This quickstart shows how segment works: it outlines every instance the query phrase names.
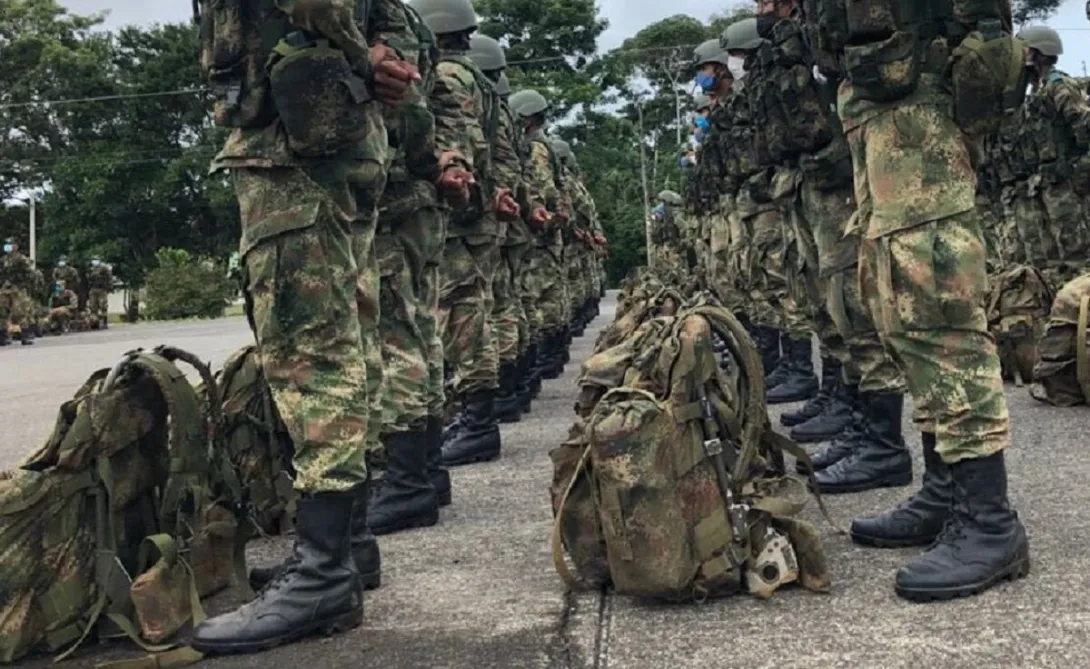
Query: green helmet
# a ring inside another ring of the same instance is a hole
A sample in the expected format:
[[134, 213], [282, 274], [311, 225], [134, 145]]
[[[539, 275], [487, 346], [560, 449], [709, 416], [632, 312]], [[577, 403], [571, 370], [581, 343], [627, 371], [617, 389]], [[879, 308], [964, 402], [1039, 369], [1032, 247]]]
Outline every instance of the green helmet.
[[677, 192], [670, 190], [664, 190], [658, 194], [658, 200], [666, 204], [674, 206], [681, 206], [683, 203], [683, 198]]
[[578, 163], [569, 143], [561, 139], [553, 138], [550, 141], [554, 151], [561, 163], [571, 171], [579, 174], [580, 170]]
[[503, 48], [498, 41], [491, 37], [476, 32], [470, 39], [470, 56], [476, 65], [483, 71], [494, 71], [506, 68], [506, 56]]
[[722, 47], [719, 40], [713, 39], [705, 42], [698, 46], [694, 52], [694, 66], [699, 69], [704, 65], [710, 63], [715, 63], [724, 65], [728, 65], [728, 54], [725, 48]]
[[1063, 48], [1062, 41], [1057, 31], [1045, 26], [1029, 26], [1021, 30], [1018, 36], [1028, 47], [1035, 49], [1045, 56], [1057, 57], [1063, 54]]
[[503, 97], [510, 96], [511, 93], [509, 81], [505, 73], [501, 73], [495, 85], [495, 90], [497, 94]]
[[749, 18], [733, 23], [725, 29], [719, 41], [720, 46], [725, 50], [730, 51], [734, 50], [749, 51], [755, 50], [764, 41], [760, 36], [757, 29], [757, 18]]
[[710, 108], [712, 104], [711, 98], [707, 95], [699, 92], [693, 96], [695, 107], [698, 111], [702, 109]]
[[435, 34], [442, 34], [455, 33], [477, 28], [478, 22], [476, 12], [469, 0], [413, 0], [408, 4], [419, 13], [426, 26]]
[[509, 104], [512, 110], [521, 117], [527, 117], [543, 113], [548, 109], [548, 101], [538, 92], [531, 89], [524, 89], [512, 94], [509, 100]]

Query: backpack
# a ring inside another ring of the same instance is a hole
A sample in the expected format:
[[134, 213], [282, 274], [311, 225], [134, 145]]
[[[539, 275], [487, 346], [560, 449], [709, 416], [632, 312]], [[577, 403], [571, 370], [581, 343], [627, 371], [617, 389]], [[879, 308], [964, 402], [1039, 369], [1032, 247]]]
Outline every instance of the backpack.
[[[813, 591], [827, 591], [830, 583], [820, 539], [815, 527], [796, 517], [810, 495], [803, 479], [785, 472], [782, 455], [785, 450], [808, 462], [802, 449], [771, 431], [764, 401], [764, 377], [758, 353], [741, 325], [728, 311], [700, 295], [672, 316], [649, 319], [625, 342], [596, 354], [583, 365], [576, 421], [567, 442], [550, 454], [554, 464], [552, 549], [556, 571], [571, 590], [612, 586], [618, 594], [670, 601], [690, 601], [746, 591], [767, 599], [782, 585], [797, 581]], [[714, 337], [725, 340], [735, 364], [722, 368], [713, 351]]]
[[1041, 271], [1031, 266], [1021, 265], [1004, 272], [994, 279], [988, 304], [987, 316], [990, 330], [997, 340], [1004, 379], [1022, 384], [1033, 381], [1034, 368], [1037, 358], [1037, 342], [1043, 334], [1055, 295], [1050, 282]]
[[[220, 428], [220, 442], [239, 480], [244, 497], [240, 500], [259, 534], [276, 535], [290, 531], [299, 494], [294, 490], [291, 466], [293, 451], [291, 438], [281, 420], [263, 374], [257, 347], [250, 344], [230, 354], [215, 378], [222, 421]], [[207, 392], [202, 388], [198, 390], [202, 395]]]
[[1085, 274], [1063, 286], [1057, 294], [1045, 331], [1038, 344], [1038, 358], [1035, 369], [1035, 374], [1040, 385], [1032, 389], [1031, 393], [1034, 398], [1055, 406], [1066, 407], [1090, 403], [1090, 350], [1088, 346], [1088, 329], [1090, 325], [1090, 274]]
[[126, 637], [175, 667], [201, 658], [195, 651], [165, 643], [187, 624], [196, 624], [204, 618], [200, 600], [231, 585], [233, 579], [246, 584], [239, 522], [242, 516], [239, 482], [216, 446], [218, 420], [216, 406], [206, 407], [176, 362], [183, 361], [193, 366], [211, 389], [216, 385], [211, 373], [198, 359], [180, 350], [162, 347], [150, 352], [139, 350], [129, 353], [114, 368], [98, 370], [60, 410], [54, 431], [44, 446], [12, 471], [0, 474], [0, 583], [0, 663], [12, 662], [35, 650], [58, 652], [63, 660], [92, 635], [100, 639]]
[[631, 294], [624, 296], [623, 310], [619, 304], [615, 321], [601, 331], [595, 343], [595, 352], [599, 352], [619, 345], [632, 336], [644, 322], [657, 316], [673, 315], [683, 300], [677, 289], [663, 285], [657, 278], [649, 278], [644, 280], [634, 288]]
[[998, 132], [1005, 121], [1013, 120], [1025, 100], [1029, 74], [1024, 66], [1027, 49], [1026, 44], [1011, 33], [1009, 16], [978, 20], [976, 29], [968, 33], [952, 51], [946, 70], [945, 79], [952, 93], [954, 120], [966, 135], [979, 138]]

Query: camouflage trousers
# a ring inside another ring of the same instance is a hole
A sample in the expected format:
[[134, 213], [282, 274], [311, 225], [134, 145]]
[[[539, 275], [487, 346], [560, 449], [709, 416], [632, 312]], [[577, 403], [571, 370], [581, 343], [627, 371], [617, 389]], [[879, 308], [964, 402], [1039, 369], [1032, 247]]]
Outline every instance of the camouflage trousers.
[[[361, 484], [367, 477], [366, 455], [378, 426], [369, 431], [373, 411], [369, 393], [381, 384], [381, 355], [377, 344], [378, 298], [378, 273], [373, 250], [374, 221], [360, 220], [355, 183], [383, 184], [382, 167], [368, 162], [329, 161], [302, 168], [234, 169], [233, 176], [241, 213], [242, 235], [240, 246], [249, 319], [260, 350], [263, 370], [279, 413], [294, 443], [295, 488], [303, 492], [347, 491]], [[368, 362], [377, 357], [376, 380]]]
[[748, 294], [745, 287], [748, 253], [748, 239], [743, 233], [743, 213], [736, 208], [734, 195], [726, 194], [721, 197], [717, 211], [708, 215], [704, 223], [709, 235], [707, 265], [710, 287], [724, 306], [735, 313], [748, 311]]
[[500, 364], [515, 362], [530, 344], [530, 327], [524, 307], [521, 284], [526, 255], [529, 249], [529, 243], [511, 245], [504, 244], [501, 249], [501, 258], [494, 275], [492, 285], [495, 302], [492, 312], [491, 322]]
[[589, 297], [589, 288], [584, 273], [583, 257], [586, 248], [581, 241], [574, 240], [565, 248], [565, 254], [567, 269], [568, 288], [570, 292], [570, 312], [569, 319], [574, 320], [577, 312]]
[[530, 270], [534, 277], [538, 290], [534, 300], [534, 309], [537, 313], [534, 319], [535, 324], [539, 324], [541, 334], [554, 334], [566, 328], [569, 322], [568, 317], [570, 312], [569, 299], [566, 289], [566, 277], [563, 271], [562, 250], [559, 246], [547, 247], [538, 245], [532, 250], [530, 258]]
[[34, 302], [24, 289], [18, 288], [5, 287], [0, 290], [0, 329], [7, 329], [12, 335], [17, 335], [34, 322]]
[[87, 306], [87, 310], [93, 315], [101, 319], [107, 318], [108, 312], [108, 294], [106, 290], [97, 289], [89, 290]]
[[514, 277], [514, 285], [520, 292], [522, 311], [525, 316], [528, 335], [526, 345], [540, 343], [543, 333], [543, 313], [538, 308], [538, 304], [546, 284], [546, 274], [544, 265], [537, 260], [538, 250], [535, 242], [531, 241], [527, 246], [522, 261], [521, 274]]
[[855, 204], [850, 184], [837, 188], [820, 189], [809, 178], [804, 178], [799, 189], [800, 214], [807, 220], [820, 271], [816, 277], [811, 271], [804, 274], [809, 295], [808, 303], [816, 305], [815, 329], [823, 345], [823, 353], [830, 355], [842, 363], [844, 382], [859, 386], [863, 392], [903, 392], [904, 381], [900, 371], [886, 353], [874, 321], [861, 293], [858, 277], [860, 236], [858, 232], [848, 233], [849, 225], [854, 223]]
[[50, 331], [56, 333], [63, 333], [68, 331], [72, 319], [72, 315], [75, 310], [68, 307], [62, 307], [50, 308], [48, 317], [47, 326]]
[[444, 401], [443, 382], [443, 347], [437, 324], [439, 297], [439, 271], [446, 239], [447, 214], [438, 202], [434, 186], [426, 182], [389, 184], [380, 204], [380, 216], [375, 245], [381, 279], [380, 300], [382, 318], [379, 327], [385, 388], [380, 397], [383, 433], [399, 433], [422, 429], [427, 416], [441, 416]]
[[[996, 343], [988, 329], [984, 303], [987, 292], [985, 245], [978, 215], [973, 210], [863, 240], [860, 252], [860, 286], [890, 357], [902, 370], [908, 389], [916, 402], [916, 418], [924, 431], [936, 433], [938, 452], [946, 463], [987, 456], [1005, 448], [1009, 441], [1009, 419]], [[932, 128], [942, 136], [902, 133], [897, 124], [905, 112], [881, 114], [848, 134], [854, 167], [856, 196], [860, 204], [878, 202], [888, 207], [889, 192], [900, 192], [889, 184], [926, 183], [929, 176], [918, 171], [928, 161], [921, 154], [930, 147], [950, 141], [950, 158], [969, 164], [959, 131], [950, 119]], [[863, 230], [870, 228], [869, 210], [864, 208]]]
[[500, 243], [502, 236], [480, 234], [447, 237], [440, 271], [439, 330], [443, 339], [445, 362], [451, 375], [451, 387], [456, 397], [479, 391], [493, 390], [498, 387], [498, 354], [490, 317], [494, 309], [493, 278], [501, 259]]

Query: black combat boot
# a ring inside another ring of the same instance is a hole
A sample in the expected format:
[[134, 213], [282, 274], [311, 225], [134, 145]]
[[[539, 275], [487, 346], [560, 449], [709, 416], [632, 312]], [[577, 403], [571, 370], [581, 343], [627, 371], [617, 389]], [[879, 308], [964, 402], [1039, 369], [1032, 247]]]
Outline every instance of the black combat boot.
[[[371, 590], [379, 588], [381, 584], [381, 557], [377, 539], [368, 526], [368, 499], [371, 493], [368, 486], [362, 486], [356, 490], [356, 497], [351, 524], [351, 536], [350, 541], [352, 554], [364, 590]], [[271, 581], [279, 577], [286, 568], [288, 563], [293, 558], [289, 557], [286, 561], [277, 566], [250, 569], [249, 582], [253, 590], [260, 591]]]
[[559, 332], [555, 332], [549, 336], [548, 355], [545, 359], [539, 361], [539, 366], [541, 369], [541, 378], [548, 380], [559, 378], [562, 374], [567, 360], [567, 334], [565, 330]]
[[828, 402], [820, 414], [801, 424], [795, 426], [790, 433], [791, 439], [799, 443], [816, 443], [833, 439], [842, 433], [852, 423], [853, 409], [858, 403], [858, 385], [850, 385], [839, 380], [833, 391]]
[[461, 430], [450, 439], [445, 439], [442, 448], [442, 458], [444, 465], [451, 467], [494, 460], [500, 455], [501, 445], [500, 432], [493, 413], [493, 390], [486, 390], [472, 393], [463, 399], [466, 421]]
[[20, 335], [20, 342], [22, 346], [28, 346], [34, 344], [31, 333], [28, 328], [22, 328]]
[[861, 393], [861, 403], [865, 417], [866, 428], [850, 454], [836, 463], [818, 472], [816, 477], [820, 493], [831, 494], [859, 492], [884, 487], [908, 486], [912, 479], [912, 461], [902, 436], [903, 393]]
[[[824, 450], [811, 457], [812, 464], [815, 472], [825, 469], [842, 460], [852, 453], [866, 434], [866, 420], [860, 405], [856, 403], [852, 410], [851, 420], [846, 428], [838, 435], [832, 441]], [[804, 474], [808, 472], [801, 462], [795, 467], [800, 474]]]
[[452, 502], [452, 487], [449, 472], [443, 464], [441, 452], [443, 441], [441, 418], [429, 415], [426, 430], [427, 439], [426, 462], [429, 479], [436, 492], [440, 506], [449, 506]]
[[561, 365], [561, 374], [563, 370], [563, 366], [570, 362], [570, 348], [573, 341], [572, 333], [570, 328], [564, 328], [561, 338], [561, 356], [562, 360]]
[[829, 403], [840, 382], [842, 367], [839, 361], [829, 356], [822, 356], [822, 363], [821, 387], [818, 393], [808, 401], [797, 411], [783, 413], [780, 418], [780, 424], [786, 427], [792, 427], [806, 422], [821, 414]]
[[750, 330], [761, 358], [766, 378], [766, 389], [769, 378], [777, 368], [781, 359], [780, 330], [754, 325]]
[[573, 313], [570, 319], [570, 328], [572, 337], [575, 338], [582, 337], [584, 333], [586, 325], [585, 314], [581, 309], [573, 309]]
[[949, 467], [944, 463], [936, 451], [936, 438], [934, 433], [922, 433], [925, 468], [921, 489], [914, 495], [894, 508], [879, 516], [857, 518], [852, 522], [850, 532], [853, 542], [860, 545], [887, 548], [895, 548], [928, 545], [938, 536], [952, 513], [952, 484]]
[[531, 409], [533, 399], [537, 397], [541, 389], [541, 370], [538, 363], [541, 344], [537, 343], [531, 343], [524, 358], [525, 362], [525, 372], [521, 374], [524, 381], [524, 394], [523, 405], [525, 413], [529, 413]]
[[10, 335], [6, 327], [0, 326], [0, 347], [6, 346], [10, 345]]
[[357, 491], [308, 495], [299, 500], [293, 553], [282, 570], [253, 601], [234, 611], [203, 622], [193, 631], [190, 645], [199, 652], [207, 654], [235, 654], [259, 652], [313, 635], [346, 631], [361, 624], [363, 617], [363, 592], [358, 571], [351, 554], [350, 532]]
[[519, 372], [520, 360], [501, 363], [499, 371], [499, 389], [495, 399], [495, 411], [496, 419], [501, 423], [515, 423], [520, 421], [523, 413], [522, 396], [519, 391], [520, 387]]
[[816, 395], [819, 389], [819, 383], [813, 369], [812, 352], [812, 338], [808, 335], [801, 337], [788, 339], [784, 357], [787, 361], [784, 377], [775, 386], [767, 388], [766, 399], [767, 404], [782, 404], [806, 400]]
[[403, 530], [436, 525], [439, 517], [439, 502], [437, 493], [430, 480], [427, 465], [428, 434], [426, 429], [383, 436], [383, 441], [387, 455], [387, 466], [384, 477], [375, 483], [367, 524], [376, 535], [381, 536]]
[[1003, 451], [987, 457], [964, 460], [950, 465], [953, 488], [952, 516], [934, 542], [917, 558], [900, 569], [896, 578], [896, 591], [901, 597], [916, 601], [944, 600], [980, 593], [1006, 579], [1013, 580], [1027, 576], [1031, 572], [1028, 539], [1016, 512], [1011, 509], [1007, 496], [1007, 477]]

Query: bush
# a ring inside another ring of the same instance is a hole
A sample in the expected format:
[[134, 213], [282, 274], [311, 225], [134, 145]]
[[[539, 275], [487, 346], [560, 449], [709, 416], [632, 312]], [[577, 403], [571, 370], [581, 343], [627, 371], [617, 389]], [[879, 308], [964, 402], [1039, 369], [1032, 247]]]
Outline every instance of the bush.
[[236, 287], [227, 279], [225, 269], [213, 262], [202, 258], [195, 258], [188, 252], [182, 249], [162, 248], [156, 252], [158, 266], [148, 274], [146, 290], [146, 317], [155, 320], [172, 320], [186, 318], [216, 318], [222, 316]]

